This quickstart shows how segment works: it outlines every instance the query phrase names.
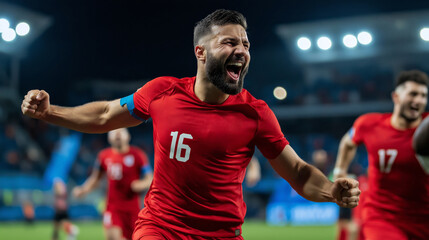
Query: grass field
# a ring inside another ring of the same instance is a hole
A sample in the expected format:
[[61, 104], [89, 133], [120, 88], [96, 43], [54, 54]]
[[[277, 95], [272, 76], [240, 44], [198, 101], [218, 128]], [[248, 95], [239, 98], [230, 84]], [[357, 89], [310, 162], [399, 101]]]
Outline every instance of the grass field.
[[[331, 240], [335, 239], [335, 226], [305, 227], [297, 227], [287, 226], [283, 227], [275, 226], [269, 226], [264, 223], [248, 221], [243, 226], [243, 236], [245, 240], [281, 240], [285, 239], [292, 240]], [[51, 222], [38, 222], [32, 225], [14, 222], [13, 223], [5, 222], [0, 222], [0, 238], [6, 240], [26, 240], [30, 239], [35, 240], [50, 240], [52, 232], [52, 227]], [[77, 239], [80, 240], [104, 240], [104, 237], [101, 222], [76, 222], [80, 229], [80, 233]], [[64, 233], [61, 239], [66, 240]]]

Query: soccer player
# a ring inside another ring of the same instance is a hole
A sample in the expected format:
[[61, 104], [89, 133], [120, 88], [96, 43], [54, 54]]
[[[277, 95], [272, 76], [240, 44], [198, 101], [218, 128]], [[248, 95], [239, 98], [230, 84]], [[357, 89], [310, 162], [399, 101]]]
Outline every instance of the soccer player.
[[54, 228], [53, 233], [52, 240], [59, 240], [59, 231], [62, 227], [67, 235], [67, 240], [74, 240], [79, 233], [79, 228], [75, 225], [70, 222], [68, 213], [67, 192], [67, 188], [65, 182], [60, 178], [55, 178], [53, 183], [54, 201], [54, 212], [55, 210], [54, 219]]
[[111, 101], [98, 101], [71, 108], [51, 105], [49, 101], [49, 94], [43, 90], [30, 90], [22, 102], [22, 112], [28, 116], [80, 131], [94, 133], [104, 132], [115, 128], [136, 126], [146, 119], [152, 118], [154, 130], [153, 134], [155, 151], [154, 179], [145, 199], [145, 206], [140, 213], [132, 239], [216, 239], [220, 238], [241, 239], [241, 227], [246, 211], [242, 190], [242, 184], [247, 166], [257, 146], [262, 153], [270, 162], [273, 168], [294, 187], [296, 191], [309, 200], [322, 202], [331, 201], [345, 207], [355, 207], [358, 203], [360, 192], [357, 181], [345, 178], [338, 179], [334, 182], [329, 181], [321, 172], [301, 159], [291, 147], [282, 132], [275, 116], [265, 102], [256, 99], [243, 88], [243, 82], [249, 66], [250, 58], [250, 44], [246, 32], [247, 24], [243, 14], [229, 10], [216, 10], [198, 23], [194, 30], [194, 51], [197, 62], [197, 76], [179, 79], [174, 77], [159, 77], [149, 82], [130, 96]]
[[140, 202], [139, 193], [149, 188], [153, 177], [153, 174], [146, 155], [142, 150], [134, 146], [130, 146], [130, 134], [126, 128], [122, 128], [113, 130], [108, 133], [108, 141], [112, 146], [101, 151], [98, 155], [95, 166], [90, 176], [82, 186], [73, 188], [73, 195], [79, 198], [84, 196], [93, 190], [98, 184], [104, 175], [107, 173], [108, 184], [107, 203], [106, 209], [103, 215], [103, 223], [105, 230], [106, 239], [111, 240], [131, 239], [134, 227], [140, 208]]
[[387, 239], [394, 240], [417, 239], [429, 239], [429, 172], [418, 162], [412, 147], [413, 134], [417, 127], [428, 114], [423, 112], [427, 104], [428, 84], [429, 80], [427, 75], [421, 71], [414, 70], [401, 72], [396, 80], [396, 86], [392, 94], [392, 98], [394, 105], [393, 113], [371, 113], [360, 116], [354, 123], [353, 127], [345, 134], [340, 143], [334, 174], [338, 177], [344, 176], [347, 172], [348, 167], [355, 155], [358, 144], [364, 144], [368, 152], [369, 159], [368, 180], [368, 189], [362, 207], [363, 232], [365, 239]]

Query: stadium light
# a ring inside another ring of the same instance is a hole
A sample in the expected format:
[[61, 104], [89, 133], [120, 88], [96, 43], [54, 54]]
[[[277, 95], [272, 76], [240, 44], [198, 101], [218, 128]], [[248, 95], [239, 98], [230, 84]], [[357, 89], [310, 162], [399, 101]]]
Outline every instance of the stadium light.
[[423, 39], [421, 40], [428, 41], [429, 41], [429, 28], [422, 28], [420, 31], [420, 37]]
[[287, 92], [285, 88], [279, 86], [275, 88], [273, 92], [274, 97], [279, 100], [284, 100], [287, 96]]
[[360, 44], [367, 45], [371, 43], [372, 41], [372, 36], [369, 32], [363, 31], [358, 34], [358, 40]]
[[351, 48], [353, 48], [357, 46], [357, 39], [354, 35], [350, 34], [348, 34], [343, 37], [343, 43], [346, 47]]
[[309, 38], [305, 37], [302, 37], [297, 40], [297, 45], [300, 49], [305, 51], [306, 50], [310, 49], [312, 44], [311, 45], [311, 40]]
[[30, 27], [28, 23], [24, 22], [19, 22], [21, 23], [17, 24], [16, 29], [15, 27], [17, 35], [22, 36], [23, 36], [27, 35], [30, 31]]
[[1, 18], [0, 21], [0, 33], [4, 32], [5, 30], [9, 28], [10, 24], [8, 20], [4, 18]]
[[332, 44], [332, 42], [329, 37], [324, 36], [322, 37], [321, 37], [317, 40], [317, 44], [319, 48], [323, 50], [327, 50], [331, 48]]
[[9, 28], [5, 30], [2, 33], [2, 38], [4, 41], [9, 42], [13, 41], [16, 37], [16, 33], [13, 29]]

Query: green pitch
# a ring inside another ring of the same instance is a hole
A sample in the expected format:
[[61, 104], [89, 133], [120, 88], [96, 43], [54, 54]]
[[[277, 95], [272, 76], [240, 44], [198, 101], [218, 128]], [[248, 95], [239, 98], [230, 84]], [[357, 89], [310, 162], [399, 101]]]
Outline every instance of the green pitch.
[[[335, 226], [306, 227], [278, 226], [269, 226], [264, 223], [260, 222], [247, 221], [243, 226], [243, 236], [245, 240], [295, 240], [335, 240]], [[37, 222], [32, 225], [24, 224], [26, 223], [6, 222], [0, 222], [0, 238], [7, 240], [26, 240], [30, 239], [41, 240], [48, 240], [51, 238], [52, 230], [52, 222]], [[104, 234], [101, 222], [76, 222], [80, 229], [80, 233], [77, 239], [80, 240], [104, 240]], [[66, 240], [65, 236], [62, 232], [61, 239]]]

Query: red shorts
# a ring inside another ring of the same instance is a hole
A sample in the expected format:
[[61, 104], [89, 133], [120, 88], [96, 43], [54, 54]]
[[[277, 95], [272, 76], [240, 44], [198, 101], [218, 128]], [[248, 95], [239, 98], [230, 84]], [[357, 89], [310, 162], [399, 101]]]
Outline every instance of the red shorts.
[[244, 240], [241, 236], [226, 238], [214, 237], [207, 237], [195, 235], [191, 235], [179, 232], [172, 229], [165, 228], [160, 226], [153, 222], [148, 223], [140, 223], [139, 228], [135, 230], [132, 240], [179, 240], [177, 239], [184, 240]]
[[377, 240], [381, 239], [398, 240], [425, 240], [429, 239], [429, 220], [421, 222], [412, 222], [414, 223], [407, 222], [395, 221], [384, 219], [380, 219], [376, 219], [366, 220], [363, 225], [363, 234], [365, 240]]
[[124, 238], [129, 239], [131, 239], [134, 230], [135, 224], [138, 218], [138, 211], [126, 211], [108, 210], [110, 211], [105, 211], [103, 215], [103, 224], [105, 228], [118, 227], [122, 230], [122, 234]]

